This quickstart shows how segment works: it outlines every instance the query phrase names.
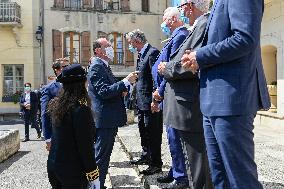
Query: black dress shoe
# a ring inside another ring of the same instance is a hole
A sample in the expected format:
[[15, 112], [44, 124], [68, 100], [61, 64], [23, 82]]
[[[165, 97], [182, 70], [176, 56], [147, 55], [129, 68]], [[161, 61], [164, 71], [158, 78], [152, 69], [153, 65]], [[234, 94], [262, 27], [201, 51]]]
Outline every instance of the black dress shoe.
[[31, 139], [26, 138], [22, 140], [22, 142], [26, 142], [30, 140]]
[[163, 187], [163, 189], [190, 189], [190, 188], [187, 182], [179, 182], [176, 180], [174, 180], [174, 181], [170, 183], [167, 187]]
[[39, 133], [37, 137], [37, 139], [41, 139], [41, 133]]
[[150, 166], [145, 170], [141, 171], [140, 174], [149, 175], [151, 175], [162, 172], [162, 168], [160, 167]]
[[157, 178], [157, 182], [162, 183], [170, 183], [174, 181], [174, 178], [168, 175], [165, 176], [161, 177], [159, 177]]
[[135, 160], [130, 161], [131, 164], [136, 165], [148, 165], [150, 161], [149, 162], [148, 158], [139, 158], [141, 159]]

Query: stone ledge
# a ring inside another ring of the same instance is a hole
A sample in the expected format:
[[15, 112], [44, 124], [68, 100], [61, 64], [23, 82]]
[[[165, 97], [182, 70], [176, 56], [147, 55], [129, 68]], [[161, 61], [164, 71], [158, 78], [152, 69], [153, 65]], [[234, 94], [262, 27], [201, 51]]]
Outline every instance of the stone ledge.
[[20, 149], [20, 137], [19, 130], [0, 130], [0, 162], [2, 162], [7, 159], [14, 154]]
[[256, 116], [254, 122], [255, 125], [272, 125], [276, 127], [282, 127], [284, 124], [284, 117], [282, 116], [277, 115], [277, 113], [274, 113], [266, 111], [259, 111]]

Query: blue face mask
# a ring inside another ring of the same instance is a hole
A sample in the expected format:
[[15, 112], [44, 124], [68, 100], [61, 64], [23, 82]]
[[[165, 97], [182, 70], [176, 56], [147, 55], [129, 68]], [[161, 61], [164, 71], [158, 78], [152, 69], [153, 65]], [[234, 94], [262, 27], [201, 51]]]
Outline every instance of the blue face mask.
[[135, 49], [130, 43], [129, 45], [129, 51], [132, 53], [136, 53], [137, 51], [136, 47]]
[[169, 36], [171, 35], [171, 32], [169, 28], [164, 21], [161, 25], [161, 29], [164, 34], [164, 35]]
[[180, 18], [184, 24], [189, 24], [190, 21], [188, 17], [185, 16], [184, 10], [182, 10], [180, 16]]

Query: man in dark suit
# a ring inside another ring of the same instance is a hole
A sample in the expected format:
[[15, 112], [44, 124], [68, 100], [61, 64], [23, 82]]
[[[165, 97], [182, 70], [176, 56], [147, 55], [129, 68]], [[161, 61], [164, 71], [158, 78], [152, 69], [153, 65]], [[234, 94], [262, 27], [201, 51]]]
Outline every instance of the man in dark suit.
[[29, 137], [29, 125], [31, 124], [33, 129], [34, 128], [35, 128], [37, 132], [38, 137], [36, 138], [41, 138], [41, 133], [38, 125], [36, 119], [36, 117], [38, 109], [38, 99], [36, 93], [33, 91], [31, 91], [31, 83], [26, 83], [24, 84], [24, 88], [25, 92], [21, 95], [20, 101], [20, 105], [21, 111], [22, 112], [24, 113], [25, 131], [25, 139], [21, 142], [26, 142], [30, 140]]
[[264, 9], [264, 0], [216, 0], [206, 29], [204, 47], [194, 51], [186, 53], [182, 60], [183, 68], [195, 72], [196, 69], [200, 68], [200, 93], [201, 109], [204, 116], [203, 120], [206, 143], [212, 178], [216, 189], [231, 188], [242, 189], [246, 189], [250, 188], [259, 189], [263, 188], [258, 180], [257, 167], [254, 160], [253, 121], [258, 110], [263, 109], [269, 109], [270, 103], [268, 92], [261, 59], [260, 38], [261, 23]]
[[[154, 80], [155, 91], [153, 94], [154, 103], [159, 102], [158, 111], [162, 111], [163, 105], [163, 100], [166, 83], [166, 81], [162, 75], [158, 73], [158, 65], [162, 62], [168, 62], [176, 52], [179, 47], [187, 37], [189, 33], [188, 29], [184, 25], [183, 21], [181, 19], [180, 12], [177, 7], [169, 7], [164, 11], [163, 22], [161, 25], [161, 28], [165, 35], [171, 35], [167, 42], [164, 46], [162, 50], [158, 59], [154, 65], [152, 69], [152, 73]], [[169, 147], [172, 159], [172, 165], [170, 170], [165, 177], [159, 177], [156, 181], [163, 183], [170, 183], [167, 188], [184, 188], [188, 187], [188, 180], [187, 176], [184, 156], [180, 139], [177, 129], [174, 128], [167, 125], [165, 125], [167, 130], [167, 134]]]
[[197, 49], [201, 47], [205, 29], [207, 24], [207, 21], [209, 14], [205, 12], [208, 12], [209, 1], [205, 0], [195, 0], [192, 2], [183, 4], [181, 7], [184, 12], [183, 16], [190, 18], [190, 33], [184, 42], [180, 47], [173, 55], [170, 62], [160, 64], [159, 68], [160, 72], [164, 74], [165, 79], [167, 80], [164, 104], [164, 123], [178, 130], [179, 135], [182, 141], [185, 154], [186, 164], [188, 174], [188, 178], [193, 189], [213, 188], [210, 176], [206, 152], [202, 123], [202, 114], [199, 105], [199, 79], [197, 74], [193, 74], [192, 72], [184, 70], [181, 66], [181, 58], [187, 49]]
[[123, 97], [127, 95], [127, 88], [130, 84], [135, 82], [137, 78], [137, 73], [131, 73], [121, 81], [118, 81], [114, 76], [110, 68], [109, 63], [114, 57], [113, 49], [110, 43], [104, 38], [100, 38], [95, 41], [93, 45], [93, 49], [95, 57], [92, 58], [90, 67], [87, 75], [88, 81], [88, 90], [92, 103], [92, 108], [94, 115], [96, 125], [95, 148], [96, 161], [99, 167], [101, 188], [104, 188], [105, 180], [114, 143], [118, 128], [126, 124], [126, 112]]
[[[52, 130], [51, 119], [47, 111], [48, 104], [52, 99], [58, 95], [60, 90], [62, 87], [60, 83], [55, 81], [54, 81], [49, 84], [43, 87], [41, 91], [41, 99], [40, 97], [41, 105], [41, 117], [43, 134], [45, 139], [46, 145], [46, 149], [49, 151], [51, 143]], [[53, 63], [52, 68], [54, 72], [55, 75], [57, 76], [61, 73], [63, 68], [68, 66], [69, 65], [69, 61], [65, 58], [66, 59], [58, 59]]]
[[136, 164], [149, 164], [149, 167], [140, 173], [147, 175], [151, 175], [156, 173], [161, 172], [162, 163], [161, 156], [162, 125], [162, 113], [158, 112], [152, 113], [151, 110], [152, 95], [153, 89], [153, 79], [151, 73], [151, 69], [157, 58], [159, 54], [159, 50], [151, 46], [147, 41], [144, 33], [138, 29], [133, 31], [126, 34], [126, 38], [129, 44], [129, 50], [133, 52], [139, 51], [138, 52], [137, 68], [138, 74], [138, 80], [136, 85], [137, 97], [138, 119], [138, 123], [141, 140], [141, 145], [143, 150], [140, 159], [136, 161], [132, 161], [131, 163]]

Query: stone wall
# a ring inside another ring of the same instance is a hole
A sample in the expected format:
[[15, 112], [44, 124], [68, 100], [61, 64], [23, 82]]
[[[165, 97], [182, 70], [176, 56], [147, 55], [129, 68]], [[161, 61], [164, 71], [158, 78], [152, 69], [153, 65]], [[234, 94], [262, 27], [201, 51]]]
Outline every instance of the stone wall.
[[0, 163], [5, 160], [7, 159], [14, 154], [20, 149], [20, 137], [19, 130], [0, 130]]

